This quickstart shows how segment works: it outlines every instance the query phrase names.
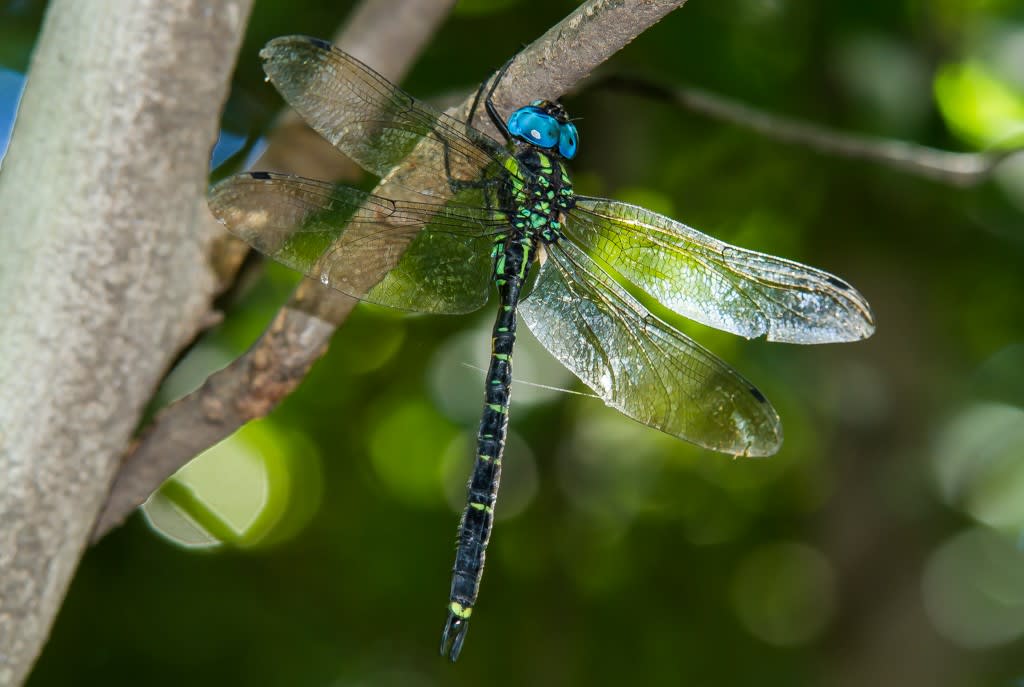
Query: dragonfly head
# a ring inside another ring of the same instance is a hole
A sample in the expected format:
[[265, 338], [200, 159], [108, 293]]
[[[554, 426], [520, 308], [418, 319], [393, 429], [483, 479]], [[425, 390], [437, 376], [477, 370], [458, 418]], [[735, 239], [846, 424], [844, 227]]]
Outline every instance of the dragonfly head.
[[545, 100], [538, 100], [513, 112], [508, 121], [508, 129], [512, 136], [531, 145], [556, 153], [567, 160], [575, 157], [578, 145], [578, 135], [575, 125], [568, 121], [567, 113], [559, 103]]

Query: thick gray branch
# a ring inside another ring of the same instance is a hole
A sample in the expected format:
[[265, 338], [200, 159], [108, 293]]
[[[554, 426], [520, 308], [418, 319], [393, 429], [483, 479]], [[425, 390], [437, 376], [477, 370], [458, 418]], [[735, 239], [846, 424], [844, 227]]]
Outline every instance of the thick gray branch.
[[249, 11], [249, 1], [141, 0], [136, 2], [57, 0], [51, 3], [34, 55], [11, 146], [0, 176], [0, 215], [4, 240], [0, 258], [0, 555], [0, 685], [21, 684], [44, 643], [127, 442], [167, 365], [205, 318], [214, 284], [207, 257], [210, 234], [204, 200], [209, 156], [236, 49]]
[[[225, 438], [250, 419], [264, 415], [299, 384], [313, 363], [324, 351], [336, 327], [345, 320], [356, 302], [308, 281], [300, 285], [289, 304], [280, 311], [267, 331], [248, 353], [209, 378], [201, 388], [160, 413], [127, 460], [94, 535], [96, 540], [118, 524], [168, 477], [203, 450]], [[590, 0], [516, 56], [495, 98], [503, 111], [540, 97], [558, 98], [597, 66], [687, 0]], [[403, 176], [403, 187], [382, 182], [376, 192], [398, 199], [409, 192], [404, 189], [417, 187], [415, 163], [397, 172]], [[455, 111], [468, 112], [469, 99]], [[429, 179], [422, 186], [434, 186], [437, 180]], [[361, 56], [372, 66], [378, 66], [374, 60]], [[481, 118], [474, 123], [490, 126]]]

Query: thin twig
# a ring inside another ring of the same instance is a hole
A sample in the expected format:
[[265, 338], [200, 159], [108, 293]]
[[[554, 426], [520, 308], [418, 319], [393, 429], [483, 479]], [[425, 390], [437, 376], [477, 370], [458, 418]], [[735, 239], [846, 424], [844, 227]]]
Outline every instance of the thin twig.
[[[200, 389], [163, 410], [131, 450], [94, 534], [94, 542], [119, 523], [167, 478], [194, 456], [226, 437], [249, 420], [265, 415], [296, 387], [324, 351], [335, 328], [346, 319], [356, 302], [307, 279], [300, 284], [289, 303], [279, 311], [267, 331], [248, 353], [208, 379]], [[686, 0], [590, 0], [520, 53], [512, 63], [495, 98], [500, 109], [542, 97], [558, 98], [597, 66], [673, 10], [685, 4]], [[399, 199], [408, 187], [417, 187], [416, 174], [423, 174], [413, 163], [393, 173], [375, 192]], [[456, 112], [468, 112], [468, 99]], [[428, 179], [420, 185], [436, 183], [436, 179]], [[401, 174], [401, 185], [392, 182]], [[375, 60], [362, 56], [373, 65]]]
[[903, 141], [845, 133], [814, 124], [766, 112], [713, 93], [694, 88], [670, 87], [639, 78], [611, 76], [595, 81], [594, 86], [639, 93], [677, 104], [683, 108], [743, 127], [774, 139], [808, 147], [820, 152], [882, 164], [931, 180], [960, 187], [970, 187], [985, 181], [997, 166], [1009, 158], [1024, 151], [1024, 146], [970, 153], [948, 151]]

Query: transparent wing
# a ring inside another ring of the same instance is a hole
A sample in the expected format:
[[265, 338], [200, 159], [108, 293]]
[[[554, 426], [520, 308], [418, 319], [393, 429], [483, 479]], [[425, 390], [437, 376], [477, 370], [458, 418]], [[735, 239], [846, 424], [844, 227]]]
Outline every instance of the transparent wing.
[[564, 240], [547, 248], [547, 259], [542, 265], [533, 291], [518, 307], [526, 324], [547, 349], [612, 407], [640, 422], [703, 447], [735, 455], [758, 456], [774, 454], [782, 442], [782, 429], [777, 413], [759, 391], [717, 357], [646, 310], [579, 248]]
[[810, 344], [860, 340], [874, 332], [873, 316], [866, 300], [850, 285], [831, 274], [794, 262], [726, 244], [669, 218], [634, 205], [606, 199], [579, 197], [564, 231], [575, 242], [670, 309], [700, 323], [749, 338], [765, 336], [771, 341]]
[[208, 204], [216, 217], [233, 233], [262, 253], [330, 287], [361, 300], [405, 310], [439, 313], [465, 313], [478, 309], [488, 300], [491, 271], [491, 233], [500, 227], [487, 209], [452, 204], [407, 202], [385, 199], [357, 189], [289, 175], [258, 172], [237, 175], [220, 182], [211, 191]]
[[435, 186], [418, 182], [413, 191], [427, 195], [449, 196], [448, 178], [472, 182], [478, 180], [487, 168], [500, 171], [509, 154], [495, 141], [464, 123], [438, 111], [395, 86], [361, 62], [321, 40], [302, 36], [286, 36], [273, 39], [261, 51], [267, 76], [286, 100], [313, 129], [372, 174], [384, 177], [416, 148], [418, 164], [432, 167], [438, 173], [430, 176]]

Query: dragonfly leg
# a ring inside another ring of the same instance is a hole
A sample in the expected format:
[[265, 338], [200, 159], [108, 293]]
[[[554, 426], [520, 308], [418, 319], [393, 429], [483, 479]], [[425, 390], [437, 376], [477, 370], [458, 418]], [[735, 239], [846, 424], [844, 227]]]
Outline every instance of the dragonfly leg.
[[501, 184], [502, 180], [497, 177], [481, 177], [473, 180], [456, 178], [453, 174], [450, 167], [450, 161], [448, 155], [449, 148], [446, 143], [444, 147], [445, 170], [448, 180], [449, 186], [453, 193], [466, 189], [483, 189], [492, 188]]
[[[500, 185], [502, 180], [497, 177], [488, 178], [484, 177], [478, 178], [474, 180], [456, 178], [451, 170], [450, 151], [450, 145], [444, 138], [439, 136], [442, 146], [445, 171], [450, 190], [454, 194], [466, 189], [489, 189]], [[483, 194], [487, 203], [487, 209], [491, 209], [490, 200], [488, 194]]]
[[[477, 91], [472, 104], [466, 124], [471, 128], [482, 98], [486, 89], [486, 96], [484, 100], [485, 108], [489, 117], [503, 137], [507, 143], [512, 138], [506, 124], [498, 114], [493, 102], [493, 95], [498, 85], [503, 79], [515, 57], [508, 60], [495, 74], [492, 78], [482, 82]], [[474, 181], [458, 179], [452, 174], [449, 155], [450, 147], [444, 136], [438, 134], [438, 138], [443, 144], [445, 169], [449, 185], [453, 193], [469, 188], [489, 188], [500, 184], [500, 178], [480, 179]]]
[[[511, 135], [505, 122], [498, 114], [493, 102], [493, 95], [497, 87], [503, 79], [515, 57], [509, 59], [495, 75], [489, 80], [482, 82], [477, 92], [471, 107], [467, 122], [471, 127], [485, 89], [488, 90], [484, 100], [485, 109], [492, 122], [507, 143], [511, 139]], [[489, 89], [486, 88], [490, 84]]]

